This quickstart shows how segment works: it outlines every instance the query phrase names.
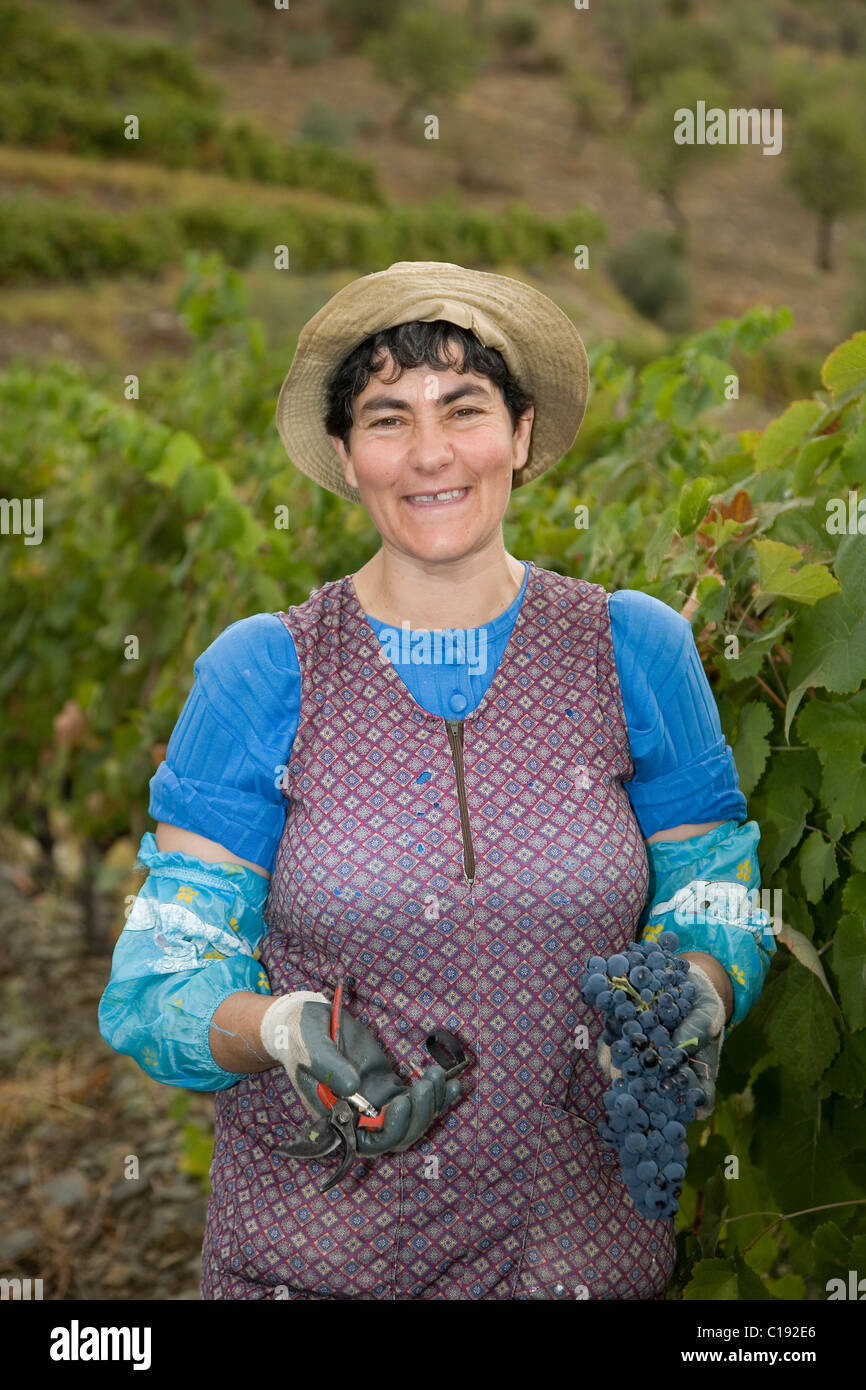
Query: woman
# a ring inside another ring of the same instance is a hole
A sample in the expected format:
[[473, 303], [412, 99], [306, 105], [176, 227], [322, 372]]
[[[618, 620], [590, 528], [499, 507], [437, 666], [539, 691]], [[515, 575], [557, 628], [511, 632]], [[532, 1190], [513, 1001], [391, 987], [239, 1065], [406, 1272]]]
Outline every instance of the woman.
[[[588, 957], [619, 950], [649, 921], [656, 936], [685, 894], [701, 906], [706, 882], [757, 885], [757, 839], [688, 623], [656, 599], [547, 572], [506, 553], [501, 527], [511, 491], [555, 464], [570, 447], [586, 409], [587, 359], [579, 334], [552, 301], [520, 282], [447, 264], [403, 262], [347, 285], [305, 326], [278, 401], [277, 424], [291, 461], [324, 487], [367, 506], [382, 546], [356, 574], [326, 583], [298, 607], [234, 622], [195, 663], [195, 683], [151, 789], [158, 834], [144, 836], [140, 858], [151, 870], [118, 943], [99, 1018], [104, 1037], [164, 1083], [217, 1091], [212, 1189], [203, 1249], [204, 1298], [526, 1299], [663, 1297], [674, 1263], [673, 1223], [639, 1216], [596, 1129], [610, 1072], [597, 1016], [580, 1002], [578, 983]], [[693, 1016], [708, 1114], [725, 1022], [738, 1023], [760, 991], [774, 945], [739, 911], [695, 911], [677, 931], [699, 987]], [[358, 1154], [340, 1185], [321, 1191], [338, 1158], [294, 1159], [280, 1150], [319, 1131], [327, 1108], [319, 1083], [341, 1098], [360, 1092], [385, 1125], [357, 1131]], [[456, 1034], [471, 1065], [451, 1079], [425, 1048], [435, 1028]], [[332, 997], [348, 978], [339, 1048], [330, 1040]]]

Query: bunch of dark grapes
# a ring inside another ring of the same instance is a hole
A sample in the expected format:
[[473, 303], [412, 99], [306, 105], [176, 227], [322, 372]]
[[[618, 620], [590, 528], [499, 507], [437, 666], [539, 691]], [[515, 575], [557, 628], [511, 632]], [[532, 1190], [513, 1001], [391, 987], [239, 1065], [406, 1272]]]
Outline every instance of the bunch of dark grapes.
[[697, 986], [687, 979], [689, 962], [674, 954], [679, 940], [673, 932], [663, 932], [656, 943], [630, 943], [625, 950], [606, 959], [591, 957], [580, 985], [583, 1001], [600, 1009], [604, 1022], [603, 1041], [609, 1045], [612, 1066], [621, 1072], [603, 1098], [608, 1118], [597, 1126], [602, 1139], [617, 1150], [624, 1179], [638, 1211], [650, 1218], [671, 1218], [677, 1210], [688, 1158], [686, 1127], [706, 1098], [688, 1064], [691, 1052], [672, 1044], [672, 1034], [690, 1011]]

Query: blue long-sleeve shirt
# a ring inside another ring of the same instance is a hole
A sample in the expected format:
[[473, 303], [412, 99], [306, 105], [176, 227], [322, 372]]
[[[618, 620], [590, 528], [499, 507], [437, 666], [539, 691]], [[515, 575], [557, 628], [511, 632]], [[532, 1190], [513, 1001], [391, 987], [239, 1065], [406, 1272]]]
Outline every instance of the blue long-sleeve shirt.
[[[169, 741], [166, 758], [151, 780], [150, 816], [219, 842], [232, 853], [272, 872], [285, 820], [285, 802], [280, 789], [281, 771], [289, 762], [298, 724], [302, 676], [291, 635], [275, 613], [260, 613], [230, 624], [194, 663], [194, 684]], [[636, 775], [625, 785], [643, 836], [681, 824], [745, 818], [748, 804], [739, 787], [735, 761], [722, 733], [718, 712], [688, 621], [662, 602], [637, 590], [620, 590], [609, 598], [613, 648]], [[368, 617], [417, 704], [441, 717], [460, 718], [477, 708], [504, 653], [526, 589], [529, 568], [526, 562], [522, 588], [505, 613], [467, 635], [467, 652], [486, 652], [482, 670], [469, 665], [401, 662], [393, 627]]]

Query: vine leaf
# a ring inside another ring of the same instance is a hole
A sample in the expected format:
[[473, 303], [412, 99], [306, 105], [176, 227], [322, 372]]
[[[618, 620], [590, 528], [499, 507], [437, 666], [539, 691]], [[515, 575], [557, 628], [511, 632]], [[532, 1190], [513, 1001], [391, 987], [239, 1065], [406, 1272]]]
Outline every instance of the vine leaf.
[[689, 480], [682, 486], [679, 499], [678, 528], [681, 536], [685, 537], [693, 533], [705, 515], [709, 499], [718, 488], [715, 479], [704, 477], [698, 477]]
[[755, 450], [755, 459], [759, 470], [784, 463], [793, 449], [797, 448], [805, 437], [825, 413], [826, 408], [821, 402], [813, 400], [800, 400], [790, 404], [778, 418], [770, 422], [764, 430]]
[[866, 609], [866, 549], [861, 534], [852, 534], [845, 535], [839, 545], [834, 564], [835, 572], [840, 581], [844, 598], [855, 610], [862, 612]]
[[773, 725], [773, 717], [766, 705], [759, 701], [746, 705], [740, 712], [737, 737], [733, 750], [739, 776], [740, 787], [747, 798], [753, 791], [762, 775], [769, 756], [769, 744], [768, 737]]
[[817, 1227], [812, 1238], [812, 1245], [824, 1271], [834, 1272], [839, 1267], [847, 1269], [850, 1252], [850, 1240], [842, 1232], [835, 1221], [829, 1220]]
[[[754, 1085], [755, 1106], [763, 1118], [757, 1129], [757, 1159], [773, 1195], [772, 1202], [780, 1212], [794, 1211], [822, 1202], [842, 1199], [849, 1194], [838, 1189], [842, 1186], [838, 1148], [828, 1144], [826, 1126], [821, 1126], [822, 1106], [819, 1088], [804, 1086], [798, 1076], [786, 1066], [781, 1065], [774, 1071], [765, 1072]], [[802, 971], [803, 977], [814, 984], [815, 991], [827, 1000], [809, 972]], [[794, 963], [784, 973], [801, 968]]]
[[828, 981], [821, 961], [811, 941], [802, 933], [784, 921], [776, 939], [786, 945], [799, 962], [808, 970], [812, 972], [824, 987], [835, 1005], [836, 1001]]
[[771, 652], [781, 636], [790, 628], [795, 619], [789, 614], [785, 613], [779, 622], [764, 630], [760, 636], [756, 636], [741, 645], [740, 653], [737, 659], [737, 675], [740, 680], [745, 680], [760, 673], [767, 656]]
[[858, 1235], [852, 1241], [850, 1253], [854, 1267], [858, 1270], [866, 1269], [866, 1235]]
[[151, 479], [169, 488], [175, 487], [188, 467], [198, 465], [203, 458], [203, 452], [197, 440], [187, 431], [181, 430], [174, 433], [167, 442], [158, 465], [150, 472]]
[[742, 1300], [768, 1300], [771, 1296], [760, 1277], [745, 1261], [742, 1255], [738, 1251], [734, 1258], [734, 1262], [739, 1284], [739, 1295]]
[[725, 1180], [718, 1168], [707, 1181], [704, 1192], [704, 1208], [700, 1231], [699, 1240], [702, 1257], [711, 1258], [715, 1256], [726, 1200]]
[[838, 868], [835, 847], [832, 841], [827, 839], [822, 832], [816, 830], [807, 837], [800, 850], [797, 861], [807, 900], [813, 903], [820, 902], [829, 886], [838, 876]]
[[825, 386], [836, 396], [848, 392], [866, 380], [866, 331], [859, 331], [835, 348], [824, 361], [821, 370], [821, 378]]
[[858, 870], [866, 871], [866, 830], [855, 836], [850, 846], [851, 859], [852, 867]]
[[846, 1032], [843, 1038], [842, 1048], [839, 1055], [825, 1076], [822, 1088], [822, 1098], [835, 1093], [858, 1101], [866, 1092], [866, 1032]]
[[812, 702], [803, 712], [798, 721], [798, 732], [805, 742], [817, 750], [823, 769], [821, 796], [824, 807], [843, 818], [847, 832], [856, 829], [866, 817], [866, 765], [863, 760], [866, 753], [866, 689], [845, 702]]
[[827, 995], [812, 972], [794, 961], [786, 970], [777, 1003], [766, 1025], [766, 1035], [782, 1060], [783, 1070], [805, 1087], [813, 1086], [828, 1068], [840, 1047], [840, 1038], [835, 1022], [838, 1006]]
[[770, 1292], [772, 1298], [783, 1301], [802, 1301], [806, 1298], [805, 1282], [802, 1275], [790, 1272], [777, 1279], [767, 1279], [766, 1286]]
[[834, 937], [833, 954], [833, 969], [837, 978], [842, 1007], [846, 1019], [852, 1030], [856, 1031], [866, 1026], [866, 924], [862, 919], [852, 915], [845, 915], [838, 923]]
[[773, 786], [750, 803], [752, 815], [761, 828], [761, 861], [765, 880], [773, 875], [793, 848], [799, 844], [805, 828], [807, 814], [813, 799], [803, 787], [786, 788]]
[[791, 722], [808, 687], [822, 687], [834, 693], [846, 693], [856, 690], [866, 677], [866, 613], [859, 613], [847, 602], [843, 594], [834, 594], [804, 612], [798, 617], [792, 663], [789, 674], [789, 694], [785, 718], [785, 736], [787, 740]]
[[866, 920], [866, 873], [860, 872], [854, 872], [848, 879], [844, 885], [842, 903], [845, 912], [860, 918], [860, 920]]
[[740, 1297], [738, 1276], [733, 1259], [707, 1259], [697, 1264], [692, 1279], [683, 1292], [683, 1299], [688, 1301], [701, 1300], [726, 1301], [736, 1301]]
[[688, 1301], [703, 1300], [722, 1301], [767, 1300], [770, 1296], [762, 1280], [747, 1264], [739, 1252], [730, 1259], [705, 1259], [696, 1265], [692, 1279], [683, 1292], [683, 1299]]
[[840, 467], [846, 482], [853, 486], [866, 481], [866, 422], [851, 435], [843, 449], [840, 461]]
[[659, 520], [657, 531], [646, 547], [645, 558], [645, 566], [648, 579], [655, 579], [663, 559], [667, 556], [676, 526], [678, 517], [678, 507], [671, 506], [664, 510]]
[[763, 539], [752, 542], [759, 558], [759, 591], [764, 594], [775, 595], [811, 605], [819, 600], [839, 591], [839, 582], [825, 565], [813, 562], [805, 564], [796, 572], [792, 568], [804, 558], [800, 549], [773, 540]]

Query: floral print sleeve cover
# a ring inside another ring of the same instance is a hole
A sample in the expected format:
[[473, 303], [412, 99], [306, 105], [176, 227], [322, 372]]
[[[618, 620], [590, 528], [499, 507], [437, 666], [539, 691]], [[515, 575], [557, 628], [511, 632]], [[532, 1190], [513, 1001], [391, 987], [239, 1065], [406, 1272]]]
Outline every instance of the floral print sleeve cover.
[[117, 1051], [133, 1057], [146, 1073], [161, 1083], [199, 1090], [216, 1090], [236, 1084], [243, 1074], [230, 1073], [215, 1063], [208, 1038], [213, 1014], [226, 997], [241, 990], [270, 994], [269, 980], [258, 959], [258, 945], [266, 929], [262, 914], [269, 887], [268, 879], [235, 862], [207, 863], [181, 852], [159, 852], [154, 834], [144, 834], [138, 858], [150, 871], [115, 946], [110, 979], [99, 1004], [99, 1033]]
[[734, 1008], [724, 1036], [745, 1017], [761, 993], [776, 945], [771, 915], [757, 903], [760, 875], [756, 851], [761, 832], [755, 821], [738, 822], [729, 820], [712, 831], [680, 841], [656, 842], [647, 845], [650, 874], [648, 905], [641, 920], [643, 940], [656, 940], [664, 930], [674, 931], [679, 939], [678, 954], [699, 950], [714, 956], [727, 971], [733, 987]]
[[[255, 950], [265, 930], [261, 915], [268, 888], [267, 880], [240, 865], [208, 865], [182, 853], [160, 853], [151, 832], [143, 837], [139, 860], [152, 869], [115, 948], [111, 978], [99, 1008], [100, 1033], [115, 1050], [132, 1056], [153, 1079], [190, 1089], [215, 1090], [233, 1086], [242, 1076], [220, 1068], [212, 1056], [209, 1041], [210, 1020], [221, 1002], [239, 989], [269, 994], [270, 987]], [[753, 891], [761, 886], [757, 852], [760, 830], [755, 821], [738, 824], [731, 819], [714, 830], [683, 841], [647, 844], [651, 897], [643, 916], [643, 940], [656, 940], [664, 929], [677, 932], [680, 952], [705, 951], [720, 961], [731, 979], [735, 1007], [724, 1036], [745, 1017], [761, 993], [776, 946], [768, 912], [755, 906]], [[154, 1017], [161, 1017], [161, 1027], [153, 1028]]]

